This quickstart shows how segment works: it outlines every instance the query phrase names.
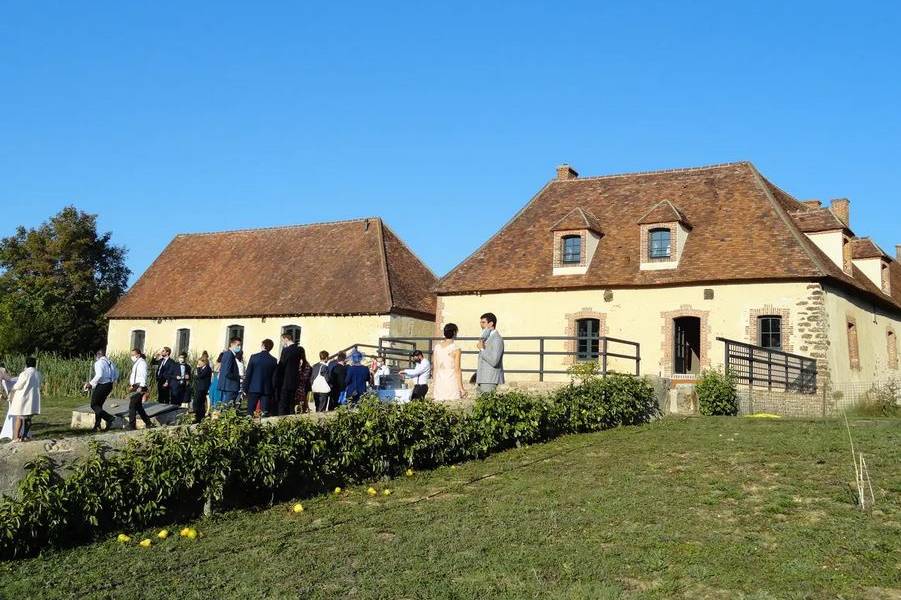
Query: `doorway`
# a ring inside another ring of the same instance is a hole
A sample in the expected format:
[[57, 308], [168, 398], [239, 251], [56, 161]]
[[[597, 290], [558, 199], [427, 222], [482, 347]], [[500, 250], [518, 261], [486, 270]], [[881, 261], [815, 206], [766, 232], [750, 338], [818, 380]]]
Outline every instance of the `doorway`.
[[699, 317], [679, 317], [674, 319], [674, 358], [673, 373], [678, 375], [699, 374], [701, 362], [701, 321]]

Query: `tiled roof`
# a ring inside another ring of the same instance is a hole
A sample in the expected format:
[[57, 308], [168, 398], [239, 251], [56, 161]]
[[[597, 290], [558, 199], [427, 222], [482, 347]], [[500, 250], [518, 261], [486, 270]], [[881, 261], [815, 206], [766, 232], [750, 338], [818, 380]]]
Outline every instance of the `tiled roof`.
[[[886, 298], [857, 268], [848, 276], [802, 233], [795, 214], [805, 209], [802, 204], [766, 180], [750, 163], [740, 162], [707, 167], [551, 181], [497, 233], [437, 283], [438, 294], [547, 289], [626, 287], [749, 281], [828, 279], [891, 302], [894, 308], [901, 308], [901, 286], [893, 299]], [[676, 269], [640, 270], [639, 222], [664, 200], [671, 200], [678, 213], [693, 225]], [[598, 216], [604, 224], [604, 234], [584, 275], [553, 276], [553, 238], [547, 230], [578, 206]]]
[[437, 278], [378, 218], [338, 222], [202, 234], [185, 234], [176, 236], [130, 290], [108, 313], [109, 318], [150, 318], [357, 314], [385, 314], [393, 311], [425, 316], [435, 315], [435, 299], [431, 290]]
[[791, 215], [800, 231], [807, 233], [813, 233], [826, 231], [843, 230], [847, 229], [846, 225], [839, 220], [829, 208], [817, 208], [792, 212]]
[[672, 223], [674, 222], [681, 223], [689, 227], [691, 226], [681, 211], [668, 200], [663, 200], [655, 206], [638, 221], [638, 224], [653, 224]]
[[877, 258], [881, 258], [885, 257], [885, 253], [869, 238], [857, 238], [850, 241], [851, 246], [852, 258], [856, 259]]
[[599, 220], [589, 212], [582, 209], [583, 208], [576, 207], [568, 213], [551, 227], [551, 231], [582, 230], [589, 230], [598, 233], [602, 232]]

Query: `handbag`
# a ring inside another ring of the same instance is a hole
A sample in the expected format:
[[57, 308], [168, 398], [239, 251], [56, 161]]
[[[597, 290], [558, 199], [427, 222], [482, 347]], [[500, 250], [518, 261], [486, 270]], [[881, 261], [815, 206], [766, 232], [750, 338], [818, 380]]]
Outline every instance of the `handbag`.
[[312, 384], [312, 392], [319, 394], [325, 394], [330, 393], [331, 389], [325, 376], [326, 371], [324, 367], [320, 367], [319, 373], [317, 375]]

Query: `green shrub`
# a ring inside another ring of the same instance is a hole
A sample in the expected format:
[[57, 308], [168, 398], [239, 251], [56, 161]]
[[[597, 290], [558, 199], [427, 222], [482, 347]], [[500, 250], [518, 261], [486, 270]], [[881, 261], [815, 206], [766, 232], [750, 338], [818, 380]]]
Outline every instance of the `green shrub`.
[[699, 412], [703, 415], [717, 415], [734, 416], [738, 414], [738, 400], [736, 384], [733, 377], [727, 372], [712, 370], [705, 370], [702, 374], [701, 379], [695, 387], [695, 391], [698, 397]]
[[196, 427], [171, 428], [153, 432], [115, 451], [93, 443], [90, 454], [71, 465], [64, 479], [49, 458], [32, 461], [15, 497], [0, 498], [0, 558], [23, 556], [47, 547], [79, 543], [110, 531], [145, 528], [151, 525], [199, 515], [206, 502], [218, 509], [267, 504], [277, 500], [318, 494], [332, 487], [394, 476], [409, 467], [425, 469], [488, 455], [506, 448], [545, 441], [563, 433], [596, 430], [648, 422], [657, 412], [653, 389], [646, 381], [632, 376], [619, 375], [567, 387], [550, 397], [514, 392], [480, 396], [470, 414], [452, 411], [431, 401], [415, 401], [405, 405], [384, 404], [373, 398], [364, 398], [356, 410], [341, 409], [329, 420], [285, 419], [265, 426], [229, 411]]
[[855, 416], [876, 417], [894, 417], [901, 414], [901, 407], [899, 403], [901, 399], [901, 382], [893, 379], [882, 383], [873, 384], [869, 390], [861, 396], [858, 402], [849, 412]]

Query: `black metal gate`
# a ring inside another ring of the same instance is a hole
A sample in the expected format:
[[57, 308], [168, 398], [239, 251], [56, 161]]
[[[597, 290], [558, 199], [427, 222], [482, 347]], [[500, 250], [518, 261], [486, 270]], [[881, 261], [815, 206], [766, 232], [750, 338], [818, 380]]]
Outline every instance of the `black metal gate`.
[[817, 365], [815, 359], [718, 337], [717, 340], [725, 343], [725, 367], [738, 382], [753, 386], [766, 387], [770, 389], [781, 388], [785, 391], [812, 394], [817, 392]]

